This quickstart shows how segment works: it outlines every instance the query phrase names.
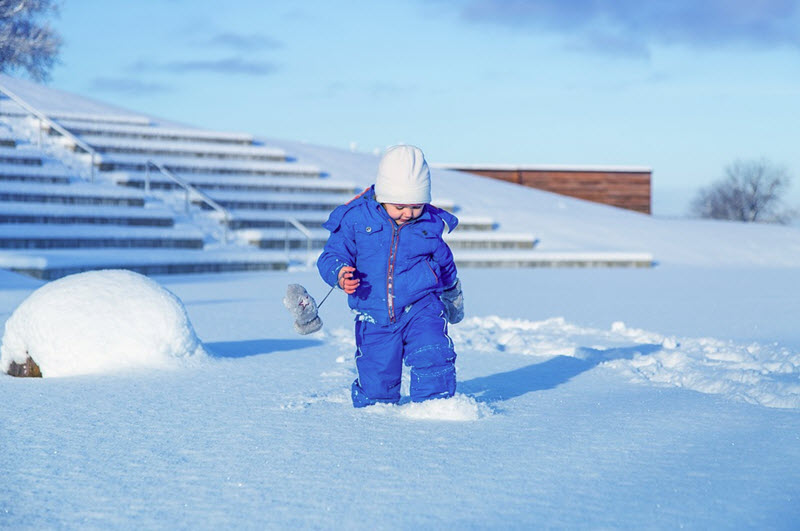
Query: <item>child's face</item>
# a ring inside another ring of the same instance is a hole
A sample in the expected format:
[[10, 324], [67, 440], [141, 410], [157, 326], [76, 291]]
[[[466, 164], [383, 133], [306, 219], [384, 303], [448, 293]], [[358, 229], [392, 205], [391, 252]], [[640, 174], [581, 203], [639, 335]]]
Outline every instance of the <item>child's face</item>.
[[382, 203], [390, 218], [392, 218], [399, 226], [409, 221], [418, 218], [421, 214], [424, 208], [425, 204], [418, 204], [410, 205], [400, 204]]

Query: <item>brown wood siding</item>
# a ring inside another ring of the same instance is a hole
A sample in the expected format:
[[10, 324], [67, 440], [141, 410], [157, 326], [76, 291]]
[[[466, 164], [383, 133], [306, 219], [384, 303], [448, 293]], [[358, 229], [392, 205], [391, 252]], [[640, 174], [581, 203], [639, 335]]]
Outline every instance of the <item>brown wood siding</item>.
[[606, 204], [647, 214], [651, 214], [651, 172], [644, 172], [573, 170], [546, 170], [524, 169], [517, 170], [471, 169], [461, 170], [484, 176], [581, 199]]

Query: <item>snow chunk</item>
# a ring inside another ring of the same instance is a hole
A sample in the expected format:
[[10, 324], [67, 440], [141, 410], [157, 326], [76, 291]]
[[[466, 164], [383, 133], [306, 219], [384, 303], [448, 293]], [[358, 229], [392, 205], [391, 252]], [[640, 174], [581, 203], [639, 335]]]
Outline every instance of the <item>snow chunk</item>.
[[461, 394], [457, 394], [449, 398], [427, 400], [422, 402], [409, 402], [401, 405], [385, 404], [377, 404], [367, 407], [365, 411], [371, 413], [395, 413], [403, 417], [418, 420], [463, 421], [474, 421], [491, 416], [493, 413], [490, 407], [485, 404], [477, 402], [474, 398]]
[[18, 307], [7, 321], [0, 351], [0, 367], [5, 373], [12, 362], [23, 363], [28, 355], [38, 364], [44, 377], [56, 377], [109, 372], [132, 368], [166, 368], [178, 365], [178, 360], [205, 354], [201, 341], [197, 338], [181, 300], [149, 278], [128, 270], [102, 270], [71, 275], [49, 283], [36, 290]]
[[424, 420], [469, 421], [475, 421], [492, 415], [491, 409], [486, 405], [478, 402], [473, 398], [466, 395], [457, 394], [451, 398], [427, 400], [422, 402], [411, 402], [400, 407], [400, 414], [405, 417], [413, 419]]

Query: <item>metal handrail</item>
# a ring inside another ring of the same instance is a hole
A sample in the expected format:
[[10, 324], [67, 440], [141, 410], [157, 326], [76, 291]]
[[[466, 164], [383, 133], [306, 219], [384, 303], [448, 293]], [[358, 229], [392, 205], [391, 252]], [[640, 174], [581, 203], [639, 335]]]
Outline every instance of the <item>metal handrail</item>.
[[313, 236], [309, 229], [303, 225], [300, 221], [292, 217], [285, 218], [286, 225], [285, 248], [287, 255], [289, 254], [289, 247], [288, 224], [290, 224], [302, 234], [306, 237], [307, 243], [307, 265], [311, 265], [312, 261], [312, 240]]
[[207, 195], [179, 177], [159, 162], [148, 159], [145, 165], [145, 193], [150, 194], [150, 166], [154, 167], [167, 177], [184, 189], [185, 195], [185, 211], [189, 213], [190, 195], [193, 195], [199, 198], [213, 209], [223, 215], [223, 242], [228, 244], [228, 233], [231, 216], [228, 210], [215, 201]]
[[[91, 157], [90, 172], [90, 182], [94, 182], [96, 158], [98, 154], [90, 145], [83, 141], [56, 122], [40, 111], [26, 102], [12, 91], [0, 84], [0, 91], [11, 99], [26, 111], [48, 125], [48, 126], [69, 139], [78, 147], [85, 151]], [[41, 123], [40, 125], [40, 136], [41, 134]]]

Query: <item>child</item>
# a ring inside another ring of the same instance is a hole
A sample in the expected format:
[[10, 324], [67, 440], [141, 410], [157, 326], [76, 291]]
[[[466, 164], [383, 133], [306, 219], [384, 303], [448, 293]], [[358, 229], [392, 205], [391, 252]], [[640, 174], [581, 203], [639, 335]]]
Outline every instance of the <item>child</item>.
[[403, 361], [411, 368], [410, 396], [413, 401], [452, 397], [456, 388], [454, 344], [447, 334], [447, 323], [458, 323], [463, 317], [463, 300], [452, 253], [442, 238], [445, 222], [451, 232], [459, 222], [455, 216], [431, 205], [429, 169], [421, 150], [414, 146], [401, 145], [388, 148], [380, 161], [375, 184], [346, 204], [336, 208], [323, 226], [331, 233], [317, 264], [321, 277], [331, 286], [338, 286], [348, 294], [349, 305], [356, 315], [355, 329], [357, 378], [351, 386], [354, 407], [362, 407], [378, 403], [395, 403], [399, 401]]

